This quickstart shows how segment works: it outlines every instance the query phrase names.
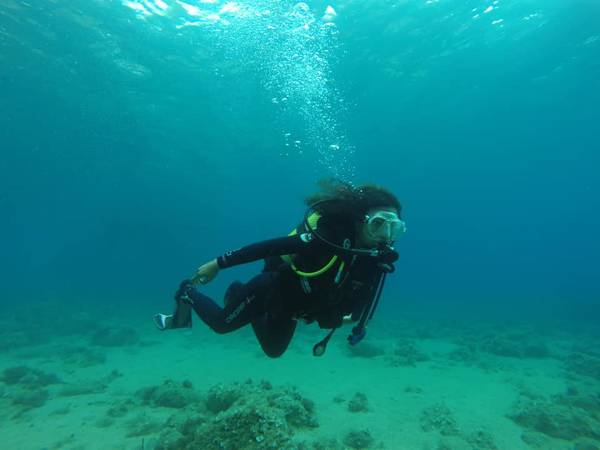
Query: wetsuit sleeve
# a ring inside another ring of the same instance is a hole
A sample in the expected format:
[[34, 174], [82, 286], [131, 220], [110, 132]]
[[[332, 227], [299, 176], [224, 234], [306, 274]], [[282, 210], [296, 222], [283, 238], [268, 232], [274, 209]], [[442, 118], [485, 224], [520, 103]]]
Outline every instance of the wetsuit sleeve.
[[259, 260], [274, 256], [298, 253], [314, 250], [319, 251], [323, 245], [318, 239], [314, 239], [311, 235], [293, 235], [264, 241], [253, 244], [228, 252], [217, 258], [218, 268], [226, 268]]

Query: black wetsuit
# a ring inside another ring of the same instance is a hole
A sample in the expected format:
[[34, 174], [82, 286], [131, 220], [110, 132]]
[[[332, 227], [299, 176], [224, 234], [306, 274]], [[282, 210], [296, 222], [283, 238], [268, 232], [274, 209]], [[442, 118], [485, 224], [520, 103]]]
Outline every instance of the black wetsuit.
[[[321, 328], [332, 329], [340, 326], [344, 316], [351, 315], [354, 321], [358, 320], [364, 309], [374, 296], [381, 274], [376, 259], [368, 256], [356, 257], [349, 253], [341, 254], [309, 232], [265, 241], [231, 251], [216, 259], [220, 268], [227, 268], [261, 259], [266, 260], [263, 272], [244, 284], [238, 282], [231, 285], [226, 294], [225, 308], [221, 307], [209, 297], [192, 288], [187, 290], [191, 306], [202, 320], [217, 333], [228, 333], [250, 323], [264, 352], [271, 357], [278, 357], [285, 352], [294, 333], [298, 318], [308, 322], [317, 321]], [[324, 226], [322, 218], [319, 222], [319, 234], [336, 243], [353, 245], [353, 232], [349, 230]], [[326, 265], [336, 253], [338, 257], [331, 268], [319, 276], [306, 278], [295, 273], [289, 264], [280, 255], [293, 255], [295, 267], [305, 271], [315, 271]], [[179, 304], [174, 319], [173, 327], [191, 326], [189, 307]]]

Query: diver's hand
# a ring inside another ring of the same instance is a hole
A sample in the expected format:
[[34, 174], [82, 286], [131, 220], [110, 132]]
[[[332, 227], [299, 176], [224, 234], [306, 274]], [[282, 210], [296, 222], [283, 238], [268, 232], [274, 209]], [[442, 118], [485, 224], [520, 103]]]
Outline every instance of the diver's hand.
[[399, 259], [399, 253], [393, 249], [388, 249], [381, 253], [379, 260], [380, 262], [388, 264], [392, 264], [395, 262]]
[[197, 269], [196, 274], [192, 278], [192, 283], [197, 284], [206, 284], [214, 279], [217, 275], [219, 271], [219, 267], [216, 258], [204, 264]]

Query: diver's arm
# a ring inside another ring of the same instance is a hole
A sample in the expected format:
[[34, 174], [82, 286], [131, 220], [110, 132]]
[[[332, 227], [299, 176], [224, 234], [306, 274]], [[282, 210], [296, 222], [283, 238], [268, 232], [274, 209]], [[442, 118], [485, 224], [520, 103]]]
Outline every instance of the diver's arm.
[[[198, 283], [205, 284], [215, 278], [219, 270], [223, 268], [227, 268], [275, 256], [285, 255], [299, 253], [319, 253], [327, 249], [327, 245], [322, 240], [315, 237], [313, 233], [304, 233], [264, 241], [249, 245], [226, 253], [200, 266], [192, 278], [192, 282], [196, 284]], [[330, 233], [325, 226], [319, 230], [320, 236], [324, 235], [331, 240]]]
[[308, 234], [295, 235], [267, 240], [246, 246], [226, 253], [220, 256], [216, 259], [219, 269], [226, 268], [255, 261], [274, 256], [290, 254], [309, 251], [313, 248], [320, 248], [324, 245], [317, 239], [313, 239], [312, 235]]
[[297, 253], [301, 251], [309, 250], [322, 246], [307, 235], [294, 235], [291, 236], [273, 239], [249, 245], [226, 253], [200, 266], [191, 280], [194, 284], [205, 284], [213, 280], [217, 275], [220, 269], [226, 268], [259, 260], [273, 256]]

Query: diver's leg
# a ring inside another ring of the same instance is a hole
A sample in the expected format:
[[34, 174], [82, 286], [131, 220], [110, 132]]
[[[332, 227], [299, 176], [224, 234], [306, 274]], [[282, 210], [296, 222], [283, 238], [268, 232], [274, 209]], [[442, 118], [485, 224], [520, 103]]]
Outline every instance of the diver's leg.
[[230, 332], [248, 324], [264, 313], [264, 308], [266, 295], [270, 291], [273, 274], [266, 272], [255, 277], [246, 284], [233, 283], [226, 293], [226, 306], [222, 308], [210, 298], [194, 289], [190, 290], [188, 294], [191, 299], [190, 304], [196, 313], [211, 329], [220, 334]]
[[272, 358], [276, 358], [282, 355], [287, 349], [296, 329], [297, 321], [289, 317], [275, 317], [268, 313], [264, 313], [260, 318], [252, 321], [252, 326], [255, 334], [265, 354]]
[[274, 278], [273, 287], [268, 293], [266, 312], [256, 319], [252, 321], [252, 326], [255, 334], [265, 354], [270, 357], [276, 358], [282, 355], [287, 349], [296, 329], [297, 321], [292, 317], [297, 305], [301, 304], [304, 300], [305, 294], [301, 289], [296, 277], [289, 278], [284, 275]]
[[240, 290], [244, 288], [244, 283], [239, 281], [235, 281], [230, 284], [225, 293], [223, 303], [225, 308], [233, 301], [238, 298], [242, 295]]

